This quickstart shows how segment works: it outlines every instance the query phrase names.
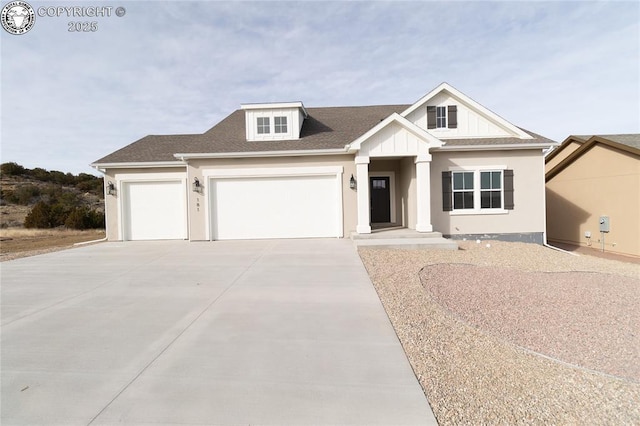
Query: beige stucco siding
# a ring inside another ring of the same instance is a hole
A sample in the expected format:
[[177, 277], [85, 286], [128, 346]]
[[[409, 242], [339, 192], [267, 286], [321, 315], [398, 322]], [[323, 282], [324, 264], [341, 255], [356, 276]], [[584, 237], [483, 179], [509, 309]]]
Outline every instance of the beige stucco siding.
[[[541, 150], [520, 150], [516, 151], [454, 152], [434, 152], [431, 168], [431, 201], [432, 223], [435, 230], [447, 235], [522, 233], [544, 233], [544, 177], [543, 172], [544, 162]], [[461, 167], [467, 168], [480, 167], [490, 167], [510, 169], [514, 171], [514, 209], [497, 214], [476, 214], [470, 215], [453, 212], [443, 211], [442, 198], [442, 172]]]
[[190, 236], [191, 240], [209, 240], [207, 233], [207, 210], [204, 206], [209, 203], [207, 185], [205, 175], [213, 170], [236, 169], [265, 168], [326, 167], [343, 167], [342, 183], [343, 231], [345, 236], [349, 236], [351, 232], [355, 230], [357, 217], [357, 204], [355, 191], [349, 188], [349, 182], [351, 175], [355, 173], [354, 155], [333, 155], [326, 156], [284, 157], [262, 158], [213, 159], [199, 160], [190, 160], [188, 168], [188, 181], [192, 182], [195, 176], [206, 186], [202, 194], [190, 192], [189, 203], [189, 219], [191, 232]]
[[106, 187], [110, 181], [115, 185], [118, 193], [114, 196], [110, 195], [105, 195], [105, 216], [106, 236], [108, 240], [113, 241], [121, 240], [122, 238], [120, 226], [122, 218], [121, 205], [123, 183], [131, 181], [151, 181], [161, 179], [184, 179], [185, 175], [185, 167], [161, 167], [157, 168], [136, 168], [124, 169], [122, 168], [105, 170], [104, 181], [106, 194]]
[[[590, 244], [595, 247], [601, 247], [601, 235], [599, 231], [599, 217], [604, 214], [610, 217], [611, 231], [605, 235], [605, 250], [630, 255], [640, 256], [640, 158], [635, 155], [597, 144], [547, 182], [547, 231], [549, 241], [566, 242], [585, 246]], [[591, 232], [591, 239], [585, 237], [585, 232]]]
[[573, 141], [559, 149], [562, 149], [556, 153], [553, 158], [550, 159], [545, 165], [545, 173], [549, 171], [566, 158], [581, 146], [581, 145]]

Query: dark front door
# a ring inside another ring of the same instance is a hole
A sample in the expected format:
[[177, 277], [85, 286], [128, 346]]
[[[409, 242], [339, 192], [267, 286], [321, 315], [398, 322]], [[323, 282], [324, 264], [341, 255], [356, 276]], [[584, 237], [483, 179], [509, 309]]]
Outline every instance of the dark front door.
[[389, 185], [390, 181], [390, 177], [370, 177], [370, 193], [371, 223], [390, 223], [390, 190]]

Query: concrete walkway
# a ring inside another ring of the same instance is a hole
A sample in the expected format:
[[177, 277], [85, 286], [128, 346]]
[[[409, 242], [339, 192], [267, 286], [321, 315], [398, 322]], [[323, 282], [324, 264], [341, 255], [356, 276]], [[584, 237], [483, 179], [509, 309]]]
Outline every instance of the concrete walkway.
[[235, 241], [210, 243], [168, 242], [105, 243], [1, 263], [1, 425], [70, 424], [394, 424], [436, 424], [435, 419], [350, 239]]

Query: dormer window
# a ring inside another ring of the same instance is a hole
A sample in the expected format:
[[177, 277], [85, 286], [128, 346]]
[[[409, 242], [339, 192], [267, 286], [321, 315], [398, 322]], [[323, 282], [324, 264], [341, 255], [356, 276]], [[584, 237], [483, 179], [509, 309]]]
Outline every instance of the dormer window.
[[241, 109], [245, 111], [246, 141], [262, 141], [295, 140], [300, 139], [300, 134], [305, 118], [309, 117], [301, 101], [281, 103], [245, 104], [241, 105]]
[[278, 117], [274, 117], [274, 132], [277, 133], [286, 133], [288, 132], [287, 127], [287, 117], [285, 116], [276, 116]]
[[270, 121], [269, 117], [258, 117], [257, 120], [257, 133], [260, 134], [269, 134], [270, 132]]
[[452, 129], [457, 128], [457, 105], [450, 105], [448, 106], [427, 106], [427, 129]]

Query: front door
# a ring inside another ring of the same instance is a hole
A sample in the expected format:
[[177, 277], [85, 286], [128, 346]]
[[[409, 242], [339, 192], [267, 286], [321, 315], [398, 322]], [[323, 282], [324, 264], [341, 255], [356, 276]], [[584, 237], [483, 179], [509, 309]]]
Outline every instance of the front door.
[[390, 177], [370, 177], [370, 206], [371, 210], [370, 215], [372, 223], [391, 223], [390, 204]]

